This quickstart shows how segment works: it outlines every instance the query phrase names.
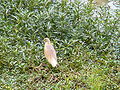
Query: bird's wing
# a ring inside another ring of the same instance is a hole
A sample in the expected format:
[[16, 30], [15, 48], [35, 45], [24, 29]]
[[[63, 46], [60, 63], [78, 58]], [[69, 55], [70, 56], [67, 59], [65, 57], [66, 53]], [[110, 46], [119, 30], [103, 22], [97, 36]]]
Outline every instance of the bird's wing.
[[49, 59], [53, 58], [57, 60], [56, 53], [56, 52], [54, 48], [51, 44], [45, 44], [44, 51], [44, 53], [47, 59]]

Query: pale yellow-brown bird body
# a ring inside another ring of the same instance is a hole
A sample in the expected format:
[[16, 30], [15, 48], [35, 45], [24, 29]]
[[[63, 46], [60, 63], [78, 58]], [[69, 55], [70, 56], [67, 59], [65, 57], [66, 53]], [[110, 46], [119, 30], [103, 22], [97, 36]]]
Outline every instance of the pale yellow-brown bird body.
[[45, 42], [44, 51], [45, 56], [49, 63], [54, 67], [56, 67], [57, 63], [58, 65], [57, 60], [56, 51], [55, 50], [49, 39], [50, 38], [45, 38], [44, 41]]
[[98, 5], [104, 5], [104, 4], [108, 3], [108, 0], [92, 0]]

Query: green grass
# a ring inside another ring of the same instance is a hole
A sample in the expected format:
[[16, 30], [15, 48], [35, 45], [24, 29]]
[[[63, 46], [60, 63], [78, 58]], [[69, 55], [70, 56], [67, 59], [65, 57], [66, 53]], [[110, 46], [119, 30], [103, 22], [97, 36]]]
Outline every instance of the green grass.
[[[119, 23], [119, 18], [120, 14], [118, 10], [116, 10], [114, 15], [110, 14], [110, 10], [108, 7], [96, 7], [90, 4], [86, 5], [81, 4], [80, 2], [70, 3], [69, 4], [64, 1], [62, 3], [58, 2], [52, 3], [53, 2], [48, 2], [44, 0], [1, 0], [0, 3], [0, 89], [5, 90], [39, 90], [43, 89], [50, 90], [50, 89], [55, 90], [62, 90], [66, 89], [67, 90], [71, 89], [82, 90], [89, 90], [87, 89], [95, 90], [118, 90], [120, 85], [120, 69], [119, 52], [120, 48], [119, 44], [120, 40], [119, 36], [120, 30]], [[43, 49], [44, 45], [43, 40], [45, 37], [49, 37], [54, 45], [57, 52], [58, 60], [60, 66], [56, 68], [52, 68], [45, 58], [43, 54]], [[100, 10], [95, 12], [101, 17], [93, 17], [94, 12], [96, 8]]]

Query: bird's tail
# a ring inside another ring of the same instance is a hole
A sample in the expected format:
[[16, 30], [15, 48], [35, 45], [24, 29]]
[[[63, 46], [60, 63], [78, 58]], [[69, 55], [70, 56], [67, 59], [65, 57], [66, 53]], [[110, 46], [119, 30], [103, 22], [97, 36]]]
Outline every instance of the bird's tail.
[[54, 67], [58, 66], [56, 65], [58, 64], [56, 59], [53, 58], [50, 60], [50, 64]]

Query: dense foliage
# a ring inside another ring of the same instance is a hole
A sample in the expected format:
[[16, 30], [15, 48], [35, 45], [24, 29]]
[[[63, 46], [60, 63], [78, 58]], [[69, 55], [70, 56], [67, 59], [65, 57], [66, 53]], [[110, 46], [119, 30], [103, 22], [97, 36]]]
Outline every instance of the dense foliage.
[[[110, 90], [118, 90], [120, 81], [119, 80], [120, 71], [119, 50], [120, 46], [118, 45], [120, 41], [119, 36], [120, 38], [119, 16], [120, 13], [116, 10], [114, 11], [114, 15], [111, 13], [109, 7], [96, 7], [90, 4], [85, 5], [79, 2], [69, 3], [65, 1], [61, 2], [51, 2], [43, 0], [0, 0], [0, 89], [6, 89], [10, 90], [17, 89], [21, 89], [25, 90], [26, 89], [31, 90], [44, 89], [42, 88], [49, 89], [80, 89], [84, 89], [103, 90], [101, 89]], [[54, 45], [57, 51], [58, 61], [60, 65], [58, 68], [52, 68], [48, 63], [44, 57], [43, 52], [43, 47], [44, 45], [43, 40], [45, 37], [49, 37]], [[96, 11], [96, 17], [93, 17]]]

